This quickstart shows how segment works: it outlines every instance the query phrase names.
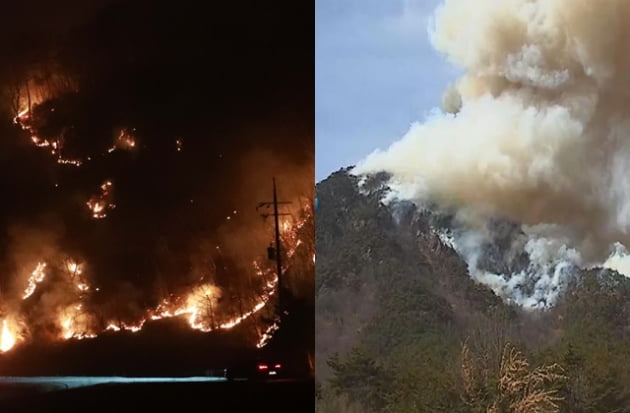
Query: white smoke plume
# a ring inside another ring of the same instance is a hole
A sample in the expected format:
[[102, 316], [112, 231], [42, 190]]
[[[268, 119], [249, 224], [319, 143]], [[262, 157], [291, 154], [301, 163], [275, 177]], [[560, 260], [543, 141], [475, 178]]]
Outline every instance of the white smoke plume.
[[[436, 12], [431, 34], [433, 45], [466, 73], [447, 90], [443, 99], [444, 113], [434, 114], [424, 122], [414, 124], [402, 138], [385, 151], [376, 151], [358, 164], [352, 173], [363, 174], [385, 171], [392, 175], [391, 186], [398, 198], [423, 201], [429, 199], [450, 208], [470, 210], [479, 217], [500, 217], [531, 227], [542, 225], [553, 229], [545, 237], [531, 236], [524, 247], [530, 257], [538, 257], [539, 267], [510, 277], [476, 273], [469, 247], [462, 247], [474, 277], [491, 285], [497, 291], [515, 291], [512, 285], [537, 274], [533, 291], [551, 291], [564, 280], [563, 268], [573, 265], [584, 266], [603, 263], [630, 276], [630, 266], [621, 265], [626, 251], [616, 248], [617, 259], [606, 261], [613, 245], [630, 245], [630, 58], [630, 2], [621, 0], [586, 1], [556, 0], [537, 1], [527, 0], [446, 0]], [[459, 245], [481, 245], [473, 239], [455, 241]], [[530, 297], [512, 297], [530, 305]]]
[[477, 267], [477, 258], [475, 254], [480, 254], [479, 244], [475, 238], [480, 233], [476, 232], [470, 232], [465, 235], [462, 242], [455, 242], [455, 248], [466, 260], [469, 266], [469, 272], [473, 278], [487, 285], [498, 295], [510, 302], [515, 302], [528, 309], [544, 309], [555, 304], [560, 292], [582, 261], [579, 252], [566, 246], [562, 240], [530, 237], [523, 247], [529, 261], [528, 267], [512, 274], [497, 274]]
[[628, 276], [630, 276], [630, 255], [625, 247], [621, 243], [616, 243], [613, 252], [607, 260], [603, 263], [602, 267], [610, 269], [616, 271], [621, 274]]

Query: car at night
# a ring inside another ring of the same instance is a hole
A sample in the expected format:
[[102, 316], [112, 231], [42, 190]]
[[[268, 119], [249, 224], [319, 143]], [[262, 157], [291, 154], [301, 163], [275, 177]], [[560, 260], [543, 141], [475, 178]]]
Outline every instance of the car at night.
[[230, 380], [272, 380], [284, 377], [284, 364], [276, 360], [266, 360], [264, 361], [258, 360], [256, 361], [239, 363], [225, 369], [224, 372], [224, 377]]

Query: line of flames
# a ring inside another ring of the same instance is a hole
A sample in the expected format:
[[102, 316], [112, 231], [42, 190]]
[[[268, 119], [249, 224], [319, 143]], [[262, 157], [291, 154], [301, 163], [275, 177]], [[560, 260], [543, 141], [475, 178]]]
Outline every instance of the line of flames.
[[[147, 321], [164, 319], [176, 317], [185, 317], [189, 326], [193, 329], [206, 332], [222, 329], [231, 329], [261, 311], [273, 297], [277, 290], [278, 279], [277, 274], [273, 273], [273, 277], [265, 283], [266, 289], [259, 300], [249, 311], [225, 321], [212, 325], [207, 325], [200, 319], [201, 309], [196, 295], [201, 291], [203, 297], [213, 299], [215, 286], [207, 285], [198, 286], [181, 300], [175, 303], [165, 299], [154, 309], [148, 311], [146, 316], [134, 323], [114, 322], [107, 322], [104, 331], [116, 332], [121, 331], [138, 332], [144, 327]], [[91, 330], [91, 316], [85, 309], [82, 303], [78, 302], [63, 309], [59, 312], [58, 319], [61, 339], [84, 339], [97, 337], [97, 333]], [[0, 352], [10, 351], [21, 339], [17, 333], [18, 329], [17, 323], [11, 317], [5, 317], [2, 322], [2, 330], [0, 334]], [[92, 288], [83, 276], [84, 264], [68, 259], [65, 263], [65, 268], [70, 277], [70, 280], [80, 294], [89, 292]], [[28, 279], [28, 284], [23, 293], [22, 299], [26, 300], [34, 294], [39, 284], [46, 278], [47, 262], [39, 262]], [[275, 322], [262, 333], [257, 345], [258, 349], [263, 347], [279, 327], [279, 323]], [[302, 220], [293, 226], [283, 226], [283, 233], [289, 242], [296, 238], [298, 230], [303, 226], [306, 220]], [[293, 245], [287, 249], [287, 255], [290, 259], [302, 242], [298, 238]], [[264, 272], [258, 262], [253, 261], [254, 272], [259, 276], [264, 276]], [[313, 253], [313, 262], [316, 257]]]
[[57, 157], [57, 163], [64, 165], [72, 165], [78, 167], [83, 164], [83, 160], [79, 159], [63, 158], [61, 151], [61, 147], [62, 145], [60, 140], [49, 140], [38, 137], [30, 123], [30, 112], [28, 108], [18, 111], [18, 114], [13, 118], [14, 123], [19, 125], [21, 128], [29, 133], [31, 141], [39, 148], [44, 148], [51, 147], [51, 154]]
[[[125, 323], [109, 322], [103, 330], [116, 332], [120, 331], [139, 332], [148, 321], [165, 319], [185, 316], [188, 324], [193, 329], [208, 332], [220, 329], [231, 329], [263, 309], [275, 293], [275, 288], [277, 284], [277, 275], [272, 280], [266, 283], [268, 290], [257, 303], [249, 311], [213, 326], [207, 326], [199, 317], [201, 310], [200, 305], [190, 304], [194, 301], [190, 297], [194, 292], [190, 293], [182, 305], [178, 306], [172, 305], [165, 299], [155, 309], [148, 311], [147, 316], [134, 323]], [[96, 337], [99, 335], [91, 330], [90, 324], [91, 316], [85, 309], [81, 302], [63, 308], [57, 317], [60, 330], [60, 338], [64, 340], [73, 339], [79, 340]], [[10, 351], [21, 339], [18, 333], [18, 326], [7, 316], [2, 323], [2, 331], [0, 335], [0, 352]], [[37, 284], [44, 280], [46, 263], [39, 263], [29, 278], [29, 284], [25, 290], [23, 300], [30, 298], [36, 290]], [[75, 262], [68, 262], [67, 270], [75, 275], [73, 282], [76, 288], [81, 292], [87, 292], [92, 287], [79, 277], [82, 271], [80, 265]]]
[[261, 336], [257, 344], [256, 345], [257, 348], [263, 348], [269, 341], [273, 336], [273, 335], [280, 327], [279, 323], [280, 322], [276, 321], [267, 328], [266, 330]]
[[[79, 167], [83, 165], [86, 160], [91, 160], [91, 156], [85, 159], [71, 158], [66, 158], [61, 155], [62, 143], [60, 139], [43, 139], [38, 136], [31, 124], [30, 112], [28, 108], [18, 111], [16, 116], [13, 118], [13, 122], [21, 127], [21, 129], [29, 133], [31, 142], [38, 148], [51, 148], [51, 154], [57, 158], [56, 162], [61, 165], [69, 165]], [[115, 140], [113, 146], [108, 149], [106, 153], [110, 153], [118, 149], [131, 150], [136, 147], [136, 139], [130, 130], [123, 128]]]

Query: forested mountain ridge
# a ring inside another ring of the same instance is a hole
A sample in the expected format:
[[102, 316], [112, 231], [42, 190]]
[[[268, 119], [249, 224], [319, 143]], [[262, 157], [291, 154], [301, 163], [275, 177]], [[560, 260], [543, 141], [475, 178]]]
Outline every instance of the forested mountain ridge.
[[[343, 169], [317, 184], [316, 240], [317, 258], [316, 296], [316, 336], [318, 395], [318, 411], [397, 412], [530, 412], [553, 412], [624, 411], [629, 404], [630, 376], [622, 367], [630, 357], [630, 345], [627, 341], [630, 324], [630, 281], [614, 271], [598, 269], [577, 270], [555, 304], [547, 310], [525, 310], [500, 298], [490, 288], [470, 278], [467, 265], [437, 228], [448, 228], [450, 216], [442, 212], [418, 208], [412, 203], [383, 203], [388, 176], [381, 174], [362, 181]], [[479, 265], [499, 270], [526, 267], [526, 256], [506, 256], [505, 248], [517, 227], [497, 219], [498, 234]], [[510, 394], [508, 380], [530, 390]], [[506, 376], [507, 371], [518, 371], [513, 376]]]

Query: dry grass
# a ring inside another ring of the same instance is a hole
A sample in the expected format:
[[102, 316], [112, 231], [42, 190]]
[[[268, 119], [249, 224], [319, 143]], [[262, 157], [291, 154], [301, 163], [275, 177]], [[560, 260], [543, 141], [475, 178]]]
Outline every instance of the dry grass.
[[326, 391], [322, 396], [322, 397], [316, 400], [316, 404], [315, 413], [371, 413], [358, 404], [350, 402], [346, 394], [339, 394], [339, 395]]
[[484, 355], [473, 355], [466, 344], [462, 345], [462, 366], [463, 398], [472, 411], [480, 413], [559, 413], [562, 399], [558, 392], [558, 387], [566, 378], [562, 369], [558, 364], [553, 364], [532, 368], [525, 356], [512, 345], [508, 343], [504, 347], [499, 371], [488, 371], [480, 361]]

